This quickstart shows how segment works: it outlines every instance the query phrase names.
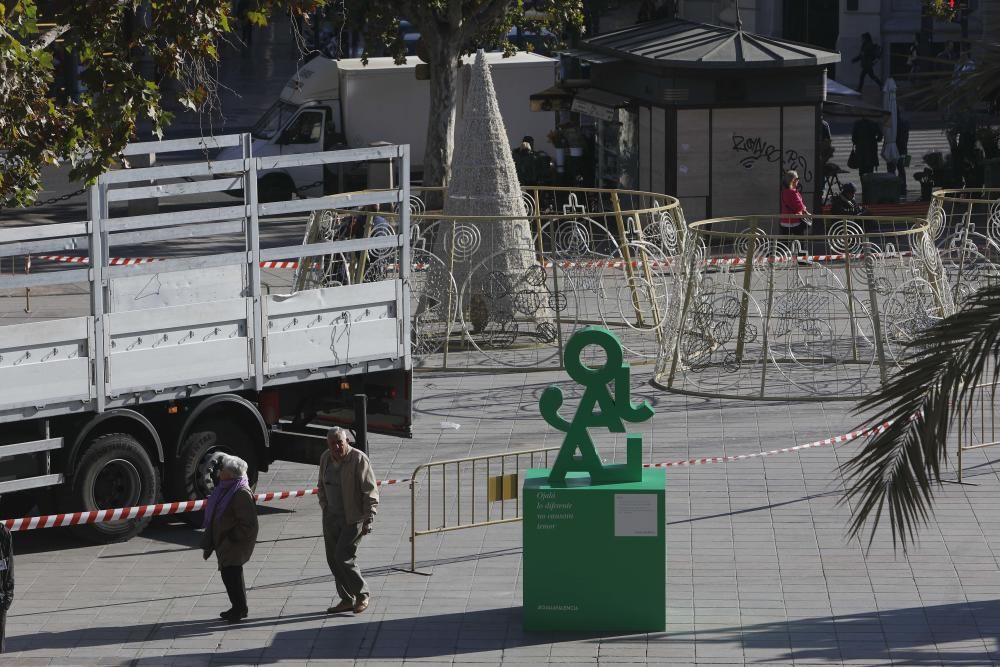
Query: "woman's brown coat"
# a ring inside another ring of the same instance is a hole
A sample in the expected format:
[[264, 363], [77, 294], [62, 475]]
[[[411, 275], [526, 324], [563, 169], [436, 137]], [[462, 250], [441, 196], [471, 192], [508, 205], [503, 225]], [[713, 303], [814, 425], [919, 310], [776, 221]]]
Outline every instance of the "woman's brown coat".
[[258, 533], [258, 521], [255, 502], [252, 493], [247, 489], [239, 489], [223, 513], [216, 516], [212, 524], [213, 537], [219, 568], [226, 567], [241, 566], [249, 561], [254, 549]]

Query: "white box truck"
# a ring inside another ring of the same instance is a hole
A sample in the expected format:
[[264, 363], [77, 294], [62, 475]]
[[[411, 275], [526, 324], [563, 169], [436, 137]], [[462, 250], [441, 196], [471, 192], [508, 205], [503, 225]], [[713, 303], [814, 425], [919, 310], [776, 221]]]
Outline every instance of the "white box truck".
[[[84, 252], [76, 263], [39, 265], [26, 275], [0, 274], [0, 293], [31, 288], [35, 297], [58, 304], [36, 318], [9, 309], [3, 317], [22, 321], [0, 326], [0, 518], [16, 518], [36, 504], [44, 511], [91, 511], [205, 497], [213, 487], [212, 468], [222, 453], [238, 454], [248, 462], [251, 481], [275, 459], [315, 463], [325, 446], [325, 427], [368, 423], [372, 431], [409, 437], [412, 422], [409, 314], [409, 214], [408, 152], [404, 145], [270, 157], [254, 157], [246, 134], [204, 139], [155, 142], [128, 147], [127, 155], [236, 148], [241, 158], [113, 171], [102, 175], [89, 190], [88, 219], [74, 222], [0, 228], [0, 258], [59, 252], [69, 247]], [[267, 204], [257, 203], [258, 171], [373, 161], [387, 162], [399, 172], [394, 188]], [[289, 245], [288, 226], [317, 212], [377, 204], [401, 209], [395, 235]], [[310, 288], [272, 293], [262, 277], [262, 262], [367, 254], [387, 263], [388, 271], [369, 272], [354, 284], [317, 283]], [[129, 539], [143, 527], [149, 518], [82, 526], [89, 536], [101, 540]], [[146, 264], [113, 260], [120, 250], [151, 242], [168, 255]], [[170, 212], [130, 216], [128, 202], [153, 196], [170, 202]], [[207, 196], [236, 189], [243, 193], [243, 203], [205, 203]], [[362, 403], [370, 421], [359, 422]]]
[[[278, 99], [251, 129], [254, 156], [290, 155], [345, 146], [351, 148], [368, 146], [381, 142], [409, 145], [413, 159], [412, 170], [416, 175], [422, 172], [429, 112], [429, 81], [416, 79], [416, 58], [411, 57], [406, 64], [396, 65], [392, 58], [371, 58], [366, 65], [359, 59], [332, 60], [324, 57], [317, 57], [307, 63], [289, 80]], [[486, 53], [501, 112], [511, 145], [518, 146], [524, 135], [535, 137], [535, 148], [551, 153], [554, 149], [546, 135], [555, 126], [552, 112], [531, 112], [530, 96], [555, 84], [557, 63], [554, 59], [527, 52], [520, 52], [506, 58], [500, 53]], [[261, 177], [260, 195], [262, 202], [288, 199], [295, 190], [310, 195], [320, 193], [324, 178], [323, 169], [313, 165], [271, 172]], [[459, 78], [458, 113], [461, 117], [471, 58], [466, 58]], [[222, 153], [218, 159], [237, 158], [233, 149]]]

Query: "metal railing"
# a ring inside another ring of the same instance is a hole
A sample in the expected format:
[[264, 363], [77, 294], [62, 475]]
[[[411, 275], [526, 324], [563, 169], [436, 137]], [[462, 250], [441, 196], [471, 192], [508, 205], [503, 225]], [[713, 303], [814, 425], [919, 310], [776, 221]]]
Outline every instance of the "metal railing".
[[[237, 384], [249, 390], [296, 380], [302, 369], [340, 375], [364, 372], [366, 365], [316, 352], [313, 358], [299, 358], [299, 366], [284, 363], [272, 344], [284, 334], [286, 340], [318, 322], [300, 319], [299, 304], [313, 317], [334, 306], [305, 294], [295, 306], [286, 298], [281, 311], [289, 326], [272, 331], [277, 300], [265, 298], [261, 262], [309, 257], [382, 253], [404, 269], [378, 278], [385, 290], [373, 297], [363, 284], [342, 291], [381, 302], [383, 292], [400, 322], [397, 346], [382, 358], [401, 367], [409, 362], [409, 209], [404, 206], [392, 234], [369, 238], [334, 240], [288, 245], [285, 235], [261, 241], [262, 224], [273, 230], [289, 216], [307, 216], [330, 209], [352, 211], [360, 206], [397, 205], [410, 200], [408, 146], [388, 146], [273, 157], [252, 157], [250, 135], [131, 144], [125, 154], [146, 155], [220, 148], [236, 149], [238, 157], [115, 170], [102, 174], [88, 190], [88, 220], [0, 228], [0, 259], [72, 251], [75, 263], [54, 263], [23, 274], [0, 274], [0, 292], [24, 289], [82, 286], [87, 290], [69, 306], [60, 306], [60, 317], [0, 327], [0, 378], [0, 422], [22, 420], [25, 407], [37, 418], [87, 410], [101, 411], [137, 402], [165, 401], [180, 393], [204, 395], [232, 391]], [[259, 173], [375, 160], [389, 160], [403, 176], [397, 188], [344, 193], [279, 202], [259, 202], [257, 190]], [[113, 249], [154, 243], [170, 247], [166, 257], [132, 262], [112, 261]], [[169, 202], [169, 210], [152, 213], [128, 209], [130, 204], [150, 199]], [[229, 354], [207, 354], [205, 345], [224, 345]], [[199, 293], [183, 275], [198, 276]], [[176, 374], [190, 360], [191, 373]]]
[[956, 304], [960, 305], [971, 295], [986, 286], [996, 284], [1000, 278], [1000, 189], [981, 188], [939, 190], [934, 192], [928, 215], [929, 230], [939, 250], [949, 289]]
[[[411, 513], [411, 573], [423, 574], [416, 569], [416, 539], [420, 536], [520, 521], [522, 517], [518, 482], [526, 469], [539, 466], [548, 467], [550, 454], [558, 451], [560, 447], [550, 447], [432, 462], [417, 466], [410, 477]], [[425, 519], [418, 529], [418, 484], [423, 484], [424, 496], [419, 503], [427, 508]], [[449, 488], [455, 488], [455, 493], [449, 498]]]
[[959, 484], [963, 479], [963, 459], [966, 452], [1000, 445], [1000, 423], [998, 423], [995, 398], [1000, 383], [980, 383], [972, 388], [972, 398], [957, 415], [956, 426], [958, 444], [957, 451], [957, 475]]
[[941, 262], [924, 219], [880, 216], [812, 216], [811, 230], [784, 227], [798, 219], [755, 215], [704, 220], [688, 224], [683, 273], [676, 276], [667, 299], [664, 345], [656, 368], [655, 385], [670, 391], [704, 396], [769, 400], [854, 400], [875, 390], [898, 368], [906, 344], [931, 323], [955, 312]]
[[[678, 200], [670, 196], [638, 191], [584, 188], [526, 187], [522, 190], [523, 213], [500, 216], [453, 215], [437, 209], [448, 193], [442, 188], [414, 188], [408, 202], [413, 224], [412, 322], [414, 359], [417, 370], [527, 372], [561, 369], [562, 343], [578, 329], [593, 323], [612, 328], [621, 336], [632, 363], [653, 363], [662, 344], [664, 317], [661, 301], [668, 289], [672, 264], [679, 252], [686, 227]], [[379, 214], [393, 226], [398, 212], [384, 211]]]

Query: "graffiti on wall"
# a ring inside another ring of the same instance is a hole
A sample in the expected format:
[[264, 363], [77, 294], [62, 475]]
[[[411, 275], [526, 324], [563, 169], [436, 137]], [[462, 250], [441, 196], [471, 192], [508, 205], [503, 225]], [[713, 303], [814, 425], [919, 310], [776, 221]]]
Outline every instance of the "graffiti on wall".
[[812, 181], [813, 173], [809, 166], [809, 162], [806, 156], [794, 149], [785, 150], [783, 156], [779, 147], [760, 137], [747, 137], [742, 135], [732, 134], [732, 150], [739, 155], [739, 164], [746, 169], [752, 169], [760, 160], [769, 163], [776, 163], [781, 161], [783, 169], [793, 169], [798, 172], [801, 180], [807, 183]]
[[813, 178], [813, 173], [809, 166], [809, 162], [806, 156], [794, 149], [789, 149], [785, 151], [783, 163], [783, 169], [787, 170], [792, 169], [797, 171], [802, 181], [806, 183], [812, 182]]

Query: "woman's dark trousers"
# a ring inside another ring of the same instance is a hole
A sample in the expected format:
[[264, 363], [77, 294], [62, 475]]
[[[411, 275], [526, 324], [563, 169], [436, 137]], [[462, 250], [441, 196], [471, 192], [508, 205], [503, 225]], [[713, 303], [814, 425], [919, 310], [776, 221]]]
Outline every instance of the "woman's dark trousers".
[[234, 611], [244, 614], [248, 611], [245, 585], [242, 566], [230, 566], [220, 568], [221, 576]]

